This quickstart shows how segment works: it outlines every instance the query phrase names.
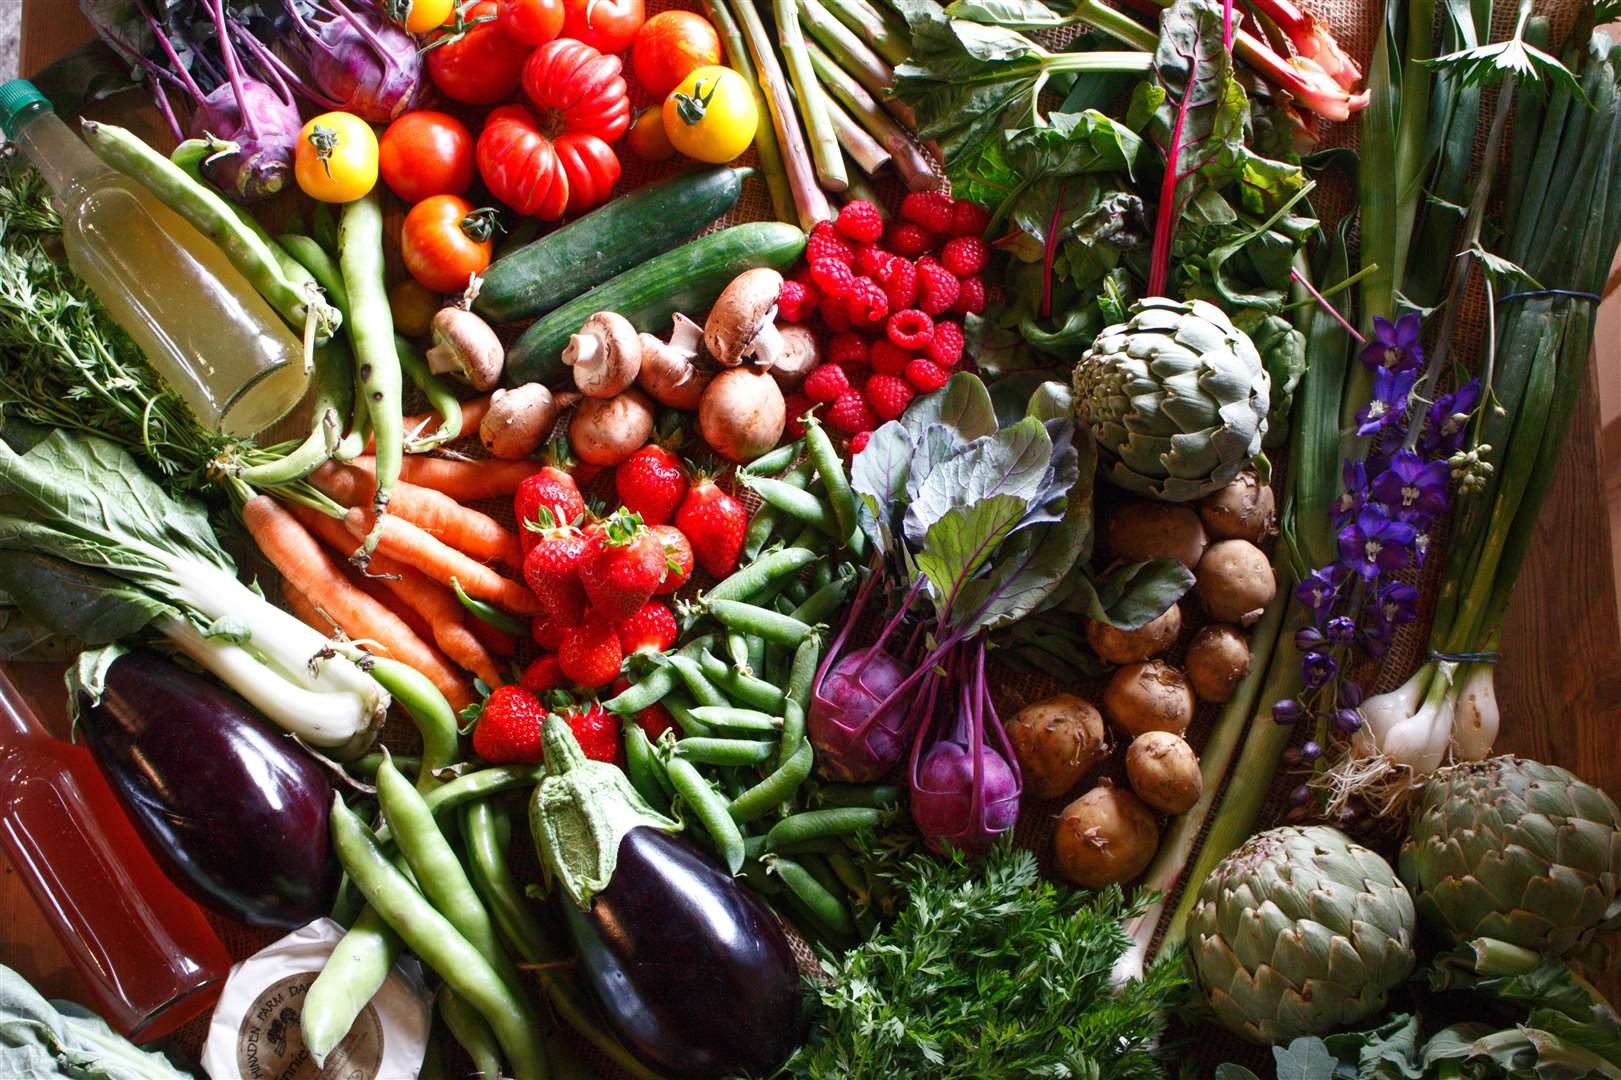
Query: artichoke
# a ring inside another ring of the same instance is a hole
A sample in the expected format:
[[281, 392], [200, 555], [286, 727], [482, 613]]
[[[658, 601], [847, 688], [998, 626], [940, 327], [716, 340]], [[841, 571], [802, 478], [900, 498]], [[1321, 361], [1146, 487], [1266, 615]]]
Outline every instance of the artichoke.
[[1077, 414], [1093, 430], [1103, 451], [1113, 458], [1107, 476], [1125, 489], [1179, 503], [1196, 499], [1227, 484], [1261, 452], [1270, 404], [1270, 378], [1255, 344], [1217, 307], [1202, 300], [1182, 302], [1152, 296], [1133, 306], [1127, 322], [1104, 328], [1076, 367], [1074, 377]]
[[1412, 899], [1386, 860], [1330, 827], [1280, 827], [1256, 835], [1216, 866], [1201, 886], [1187, 928], [1188, 953], [1202, 994], [1222, 1024], [1248, 1040], [1273, 1044], [1351, 1024], [1381, 1011], [1390, 989], [1404, 980], [1414, 967], [1415, 914]]
[[1423, 788], [1398, 859], [1401, 877], [1412, 890], [1420, 917], [1456, 942], [1487, 936], [1544, 953], [1564, 955], [1584, 949], [1598, 935], [1621, 922], [1621, 815], [1608, 795], [1564, 769], [1508, 755], [1446, 767], [1433, 774]]

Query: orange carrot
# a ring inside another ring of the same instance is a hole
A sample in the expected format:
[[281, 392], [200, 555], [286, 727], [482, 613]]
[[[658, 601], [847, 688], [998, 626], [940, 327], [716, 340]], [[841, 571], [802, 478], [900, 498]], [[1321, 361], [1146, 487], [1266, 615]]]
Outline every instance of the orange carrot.
[[515, 637], [474, 616], [466, 619], [468, 628], [493, 656], [510, 659], [516, 656], [518, 643]]
[[[388, 587], [392, 583], [381, 579], [351, 573], [350, 575], [363, 590], [398, 616], [426, 643], [434, 638], [433, 629], [425, 618]], [[353, 541], [344, 530], [345, 540], [352, 546]], [[372, 569], [376, 570], [374, 561]]]
[[402, 619], [351, 582], [294, 515], [269, 496], [259, 495], [249, 500], [241, 510], [244, 523], [260, 549], [288, 583], [354, 640], [374, 642], [392, 658], [414, 667], [437, 686], [456, 709], [474, 700], [471, 688]]
[[[487, 514], [463, 506], [453, 498], [431, 488], [400, 482], [393, 488], [388, 511], [416, 524], [451, 546], [480, 561], [498, 561], [513, 569], [521, 569], [523, 553], [518, 537]], [[329, 461], [309, 476], [310, 481], [325, 494], [345, 506], [371, 506], [375, 485], [373, 475], [361, 469]]]
[[[410, 483], [434, 489], [465, 504], [485, 499], [509, 497], [514, 494], [522, 481], [537, 472], [541, 466], [539, 462], [527, 459], [516, 461], [493, 459], [467, 461], [421, 454], [407, 455], [403, 461], [401, 479]], [[354, 458], [350, 465], [374, 474], [376, 461], [370, 455]]]
[[[469, 595], [518, 614], [536, 614], [540, 609], [534, 594], [522, 584], [507, 578], [449, 546], [418, 526], [389, 513], [382, 518], [378, 551], [390, 559], [414, 568], [434, 581], [447, 585], [456, 579]], [[364, 537], [377, 521], [377, 516], [369, 509], [356, 507], [349, 510], [345, 523], [354, 538]]]
[[304, 623], [324, 635], [331, 635], [335, 629], [334, 624], [312, 604], [304, 594], [289, 584], [283, 583], [281, 589], [281, 598], [289, 610]]
[[[462, 421], [458, 438], [476, 435], [490, 404], [490, 396], [486, 394], [460, 402]], [[423, 414], [402, 417], [404, 431], [408, 440], [416, 436], [414, 432], [426, 435], [437, 431], [443, 419], [436, 411]], [[366, 449], [369, 454], [374, 448], [374, 439], [368, 439]]]

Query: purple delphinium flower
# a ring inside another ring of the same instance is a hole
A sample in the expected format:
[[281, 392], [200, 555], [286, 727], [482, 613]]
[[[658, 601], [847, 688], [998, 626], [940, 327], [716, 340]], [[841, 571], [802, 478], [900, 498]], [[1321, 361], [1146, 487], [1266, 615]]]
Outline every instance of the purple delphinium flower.
[[1398, 571], [1411, 563], [1417, 532], [1411, 524], [1390, 519], [1379, 506], [1368, 506], [1359, 511], [1354, 522], [1339, 532], [1338, 548], [1342, 560], [1365, 579], [1370, 579]]
[[1375, 608], [1375, 617], [1379, 622], [1392, 627], [1409, 623], [1417, 619], [1419, 592], [1413, 586], [1397, 581], [1385, 583], [1378, 591]]
[[1330, 619], [1325, 627], [1328, 640], [1336, 644], [1349, 644], [1354, 638], [1356, 627], [1355, 619], [1348, 615], [1341, 615]]
[[1397, 371], [1386, 368], [1379, 368], [1374, 371], [1372, 398], [1357, 414], [1357, 435], [1364, 437], [1371, 436], [1400, 421], [1405, 417], [1408, 398], [1418, 373], [1410, 370]]
[[1336, 526], [1341, 527], [1352, 519], [1360, 508], [1367, 494], [1369, 487], [1368, 474], [1365, 461], [1361, 459], [1346, 459], [1342, 465], [1342, 483], [1344, 490], [1335, 503], [1334, 510]]
[[1459, 387], [1453, 393], [1440, 395], [1429, 407], [1419, 446], [1426, 456], [1444, 459], [1461, 449], [1466, 439], [1468, 418], [1480, 402], [1482, 388], [1479, 379], [1472, 379]]
[[1418, 313], [1406, 313], [1393, 323], [1381, 317], [1374, 317], [1373, 333], [1360, 352], [1360, 360], [1369, 370], [1411, 371], [1422, 365], [1424, 359], [1421, 342], [1421, 321]]
[[1332, 608], [1341, 586], [1349, 575], [1348, 567], [1339, 563], [1335, 563], [1311, 572], [1296, 586], [1296, 597], [1299, 602], [1310, 608], [1319, 619]]
[[1315, 651], [1305, 654], [1302, 663], [1302, 670], [1305, 686], [1311, 690], [1321, 689], [1337, 671], [1338, 666], [1333, 656], [1328, 653]]
[[1426, 460], [1412, 450], [1400, 450], [1393, 456], [1387, 468], [1375, 478], [1371, 487], [1372, 495], [1394, 519], [1422, 528], [1446, 508], [1450, 469], [1445, 461]]

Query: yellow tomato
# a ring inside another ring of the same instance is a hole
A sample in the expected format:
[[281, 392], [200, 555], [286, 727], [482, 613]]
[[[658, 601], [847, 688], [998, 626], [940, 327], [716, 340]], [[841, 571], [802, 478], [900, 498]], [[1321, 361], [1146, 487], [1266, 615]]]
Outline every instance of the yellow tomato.
[[299, 186], [310, 197], [323, 202], [342, 203], [353, 201], [369, 193], [378, 179], [378, 141], [371, 127], [359, 117], [345, 112], [329, 112], [313, 118], [302, 129], [295, 154], [295, 176]]
[[429, 335], [432, 318], [443, 305], [441, 295], [420, 284], [413, 278], [407, 277], [395, 285], [389, 292], [389, 300], [395, 331], [408, 338], [421, 338]]
[[718, 164], [731, 161], [746, 150], [753, 140], [758, 120], [753, 93], [748, 84], [735, 70], [721, 66], [704, 66], [690, 73], [665, 100], [662, 111], [664, 129], [672, 145], [683, 154], [700, 161]]
[[[405, 29], [414, 34], [425, 34], [443, 25], [450, 20], [456, 0], [402, 0], [392, 0], [386, 7], [397, 21], [401, 21]], [[403, 20], [393, 13], [403, 10]]]

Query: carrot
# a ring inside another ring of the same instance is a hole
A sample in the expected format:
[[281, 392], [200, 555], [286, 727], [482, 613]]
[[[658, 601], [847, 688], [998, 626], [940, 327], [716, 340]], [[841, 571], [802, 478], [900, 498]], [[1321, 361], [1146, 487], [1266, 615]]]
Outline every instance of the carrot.
[[[490, 404], [490, 396], [486, 394], [460, 402], [462, 421], [459, 438], [476, 434]], [[436, 430], [443, 418], [436, 412], [403, 416], [403, 428], [408, 441], [418, 433], [430, 433]], [[374, 449], [374, 440], [368, 439], [366, 450], [369, 454]]]
[[[392, 583], [376, 577], [358, 576], [357, 585], [398, 616], [426, 643], [434, 638], [433, 629], [425, 618], [388, 587]], [[352, 539], [344, 529], [344, 540], [352, 545]], [[372, 569], [376, 571], [375, 561]]]
[[[391, 559], [414, 568], [434, 581], [447, 585], [457, 579], [469, 595], [518, 614], [536, 614], [539, 610], [538, 601], [529, 589], [454, 549], [419, 527], [394, 515], [385, 515], [382, 521], [378, 551]], [[377, 524], [377, 515], [369, 509], [356, 507], [349, 510], [345, 522], [352, 536], [361, 537]]]
[[471, 632], [493, 656], [509, 659], [516, 656], [518, 643], [515, 637], [474, 616], [469, 616], [466, 621]]
[[[513, 569], [521, 569], [523, 553], [518, 537], [487, 514], [463, 506], [453, 498], [431, 488], [400, 481], [393, 490], [388, 511], [423, 528], [451, 546], [480, 561], [498, 561]], [[310, 475], [309, 480], [322, 492], [345, 506], [370, 506], [375, 481], [367, 471], [337, 462], [329, 462]]]
[[[401, 479], [413, 484], [431, 488], [464, 503], [512, 496], [522, 481], [539, 470], [541, 463], [531, 460], [515, 461], [488, 459], [470, 461], [425, 455], [406, 455], [402, 468]], [[375, 467], [373, 456], [361, 456], [350, 462], [352, 466], [373, 474]]]
[[288, 609], [304, 623], [324, 635], [331, 635], [335, 628], [333, 623], [311, 603], [304, 594], [289, 584], [283, 583], [281, 590], [281, 598]]
[[326, 553], [295, 516], [270, 497], [261, 494], [247, 501], [242, 510], [243, 521], [260, 549], [287, 582], [354, 640], [374, 642], [392, 658], [414, 667], [433, 682], [457, 709], [473, 700], [472, 690], [404, 621], [349, 580], [336, 562]]

